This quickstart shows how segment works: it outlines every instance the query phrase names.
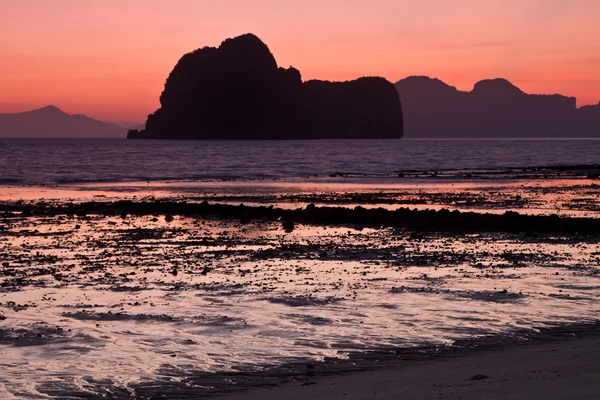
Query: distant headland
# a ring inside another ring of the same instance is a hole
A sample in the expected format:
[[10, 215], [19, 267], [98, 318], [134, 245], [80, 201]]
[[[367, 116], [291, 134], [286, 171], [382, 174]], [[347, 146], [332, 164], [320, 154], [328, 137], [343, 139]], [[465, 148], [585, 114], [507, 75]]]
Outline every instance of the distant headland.
[[18, 113], [4, 114], [0, 114], [0, 138], [124, 138], [127, 129], [116, 124], [99, 121], [82, 114], [68, 114], [53, 105], [49, 105], [38, 109]]
[[488, 79], [476, 83], [470, 92], [461, 91], [439, 80], [424, 76], [412, 76], [399, 81], [395, 84], [402, 101], [405, 121], [406, 136], [413, 138], [581, 138], [593, 137], [600, 138], [600, 104], [593, 106], [576, 107], [576, 98], [557, 94], [551, 95], [528, 94], [504, 79]]
[[385, 79], [377, 77], [367, 77], [345, 82], [331, 82], [314, 80], [303, 82], [299, 71], [291, 67], [287, 69], [279, 67], [268, 47], [256, 35], [247, 34], [226, 40], [218, 47], [205, 47], [184, 55], [170, 74], [160, 97], [161, 107], [148, 117], [144, 131], [130, 130], [127, 137], [133, 139], [366, 139], [399, 138], [403, 136], [403, 119], [401, 103], [394, 85]]
[[148, 117], [146, 124], [116, 124], [99, 121], [80, 114], [70, 115], [54, 106], [18, 113], [0, 114], [0, 138], [122, 138], [143, 139], [384, 139], [406, 137], [413, 138], [600, 138], [600, 103], [577, 108], [575, 98], [558, 94], [544, 95], [526, 93], [506, 79], [487, 79], [476, 83], [471, 91], [462, 91], [438, 79], [422, 76], [410, 76], [393, 84], [380, 77], [367, 77], [345, 82], [333, 82], [316, 80], [302, 81], [300, 72], [293, 68], [281, 69], [268, 48], [257, 36], [246, 34], [223, 42], [218, 48], [206, 47], [184, 55], [170, 74], [160, 97], [160, 108]]

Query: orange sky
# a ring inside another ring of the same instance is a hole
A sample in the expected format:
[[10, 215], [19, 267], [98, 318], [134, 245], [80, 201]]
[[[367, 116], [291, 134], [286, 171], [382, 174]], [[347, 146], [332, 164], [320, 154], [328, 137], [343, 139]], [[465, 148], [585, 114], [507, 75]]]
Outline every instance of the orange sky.
[[168, 74], [182, 54], [199, 47], [218, 45], [223, 39], [248, 32], [255, 33], [267, 43], [281, 65], [299, 68], [305, 78], [343, 80], [365, 75], [381, 75], [394, 82], [409, 75], [427, 75], [439, 78], [463, 90], [470, 90], [475, 82], [483, 78], [504, 77], [530, 93], [560, 93], [578, 98], [578, 104], [597, 104], [600, 98], [600, 0], [594, 0], [308, 0], [210, 0], [0, 0], [0, 112], [15, 112], [52, 104], [70, 113], [84, 113], [96, 118], [112, 121], [145, 121], [146, 115], [158, 107], [158, 98]]

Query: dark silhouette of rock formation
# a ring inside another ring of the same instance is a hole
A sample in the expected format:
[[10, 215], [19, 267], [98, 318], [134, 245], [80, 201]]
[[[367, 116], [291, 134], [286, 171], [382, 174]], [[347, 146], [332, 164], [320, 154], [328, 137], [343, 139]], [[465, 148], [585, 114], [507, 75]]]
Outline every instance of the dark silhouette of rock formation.
[[476, 83], [472, 91], [464, 92], [439, 80], [421, 76], [412, 76], [397, 82], [396, 87], [402, 100], [407, 136], [412, 137], [445, 137], [450, 138], [465, 137], [488, 138], [526, 138], [559, 137], [566, 138], [589, 137], [600, 137], [600, 105], [576, 108], [576, 98], [559, 95], [538, 95], [525, 93], [505, 79], [484, 80]]
[[10, 114], [0, 114], [0, 137], [5, 138], [124, 138], [127, 130], [114, 124], [99, 121], [83, 115], [70, 115], [53, 106], [48, 106], [39, 109], [20, 113]]
[[597, 134], [590, 136], [600, 137], [600, 102], [596, 105], [592, 105], [584, 106], [578, 109], [578, 118], [579, 130], [583, 131], [588, 130]]
[[223, 42], [218, 48], [206, 47], [184, 55], [179, 61], [168, 78], [160, 98], [161, 107], [148, 117], [145, 131], [130, 130], [127, 138], [172, 139], [307, 139], [330, 138], [400, 138], [403, 134], [402, 110], [398, 94], [393, 85], [383, 78], [370, 77], [348, 82], [302, 81], [300, 72], [292, 67], [285, 69], [280, 67], [266, 45], [254, 35], [246, 34]]
[[[121, 200], [114, 202], [98, 202], [66, 203], [40, 202], [36, 203], [24, 202], [0, 204], [0, 212], [17, 212], [27, 216], [52, 216], [69, 214], [86, 215], [164, 215], [172, 217], [176, 215], [187, 216], [217, 216], [221, 219], [233, 219], [247, 223], [253, 220], [282, 221], [283, 230], [293, 231], [296, 223], [318, 225], [385, 227], [395, 227], [415, 231], [429, 232], [494, 232], [525, 233], [533, 237], [544, 234], [573, 234], [590, 235], [589, 239], [597, 238], [600, 232], [600, 219], [590, 218], [562, 217], [556, 214], [548, 215], [529, 215], [508, 211], [503, 214], [441, 210], [421, 210], [402, 207], [392, 210], [381, 208], [368, 209], [360, 206], [354, 208], [317, 206], [310, 204], [304, 208], [288, 209], [272, 207], [235, 205], [203, 202], [167, 201], [141, 201]], [[211, 268], [203, 270], [203, 274], [209, 272]]]

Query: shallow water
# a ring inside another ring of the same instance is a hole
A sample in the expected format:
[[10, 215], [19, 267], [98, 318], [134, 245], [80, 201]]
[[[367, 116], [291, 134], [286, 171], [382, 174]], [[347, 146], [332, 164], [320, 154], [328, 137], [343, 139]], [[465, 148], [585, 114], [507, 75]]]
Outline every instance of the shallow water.
[[289, 234], [276, 222], [241, 224], [235, 221], [175, 217], [170, 223], [163, 217], [9, 217], [2, 222], [0, 249], [5, 263], [0, 270], [0, 313], [7, 318], [0, 323], [1, 391], [25, 397], [99, 395], [103, 393], [124, 395], [137, 393], [142, 387], [176, 385], [186, 376], [205, 372], [258, 371], [269, 366], [329, 357], [344, 358], [349, 352], [412, 346], [427, 343], [451, 345], [455, 340], [569, 322], [594, 320], [600, 310], [600, 246], [596, 239], [487, 234], [454, 235], [413, 233], [396, 230], [322, 226], [299, 226]]
[[[214, 217], [88, 215], [30, 216], [8, 211], [0, 216], [0, 398], [90, 398], [138, 396], [145, 399], [157, 393], [211, 393], [215, 387], [234, 386], [247, 379], [263, 379], [253, 372], [290, 369], [297, 363], [324, 361], [326, 366], [371, 351], [409, 348], [425, 344], [450, 345], [459, 340], [597, 319], [600, 308], [600, 236], [542, 236], [495, 233], [455, 234], [413, 232], [390, 228], [371, 229], [360, 226], [300, 225], [286, 233], [279, 221], [255, 221], [248, 223]], [[10, 210], [14, 202], [64, 202], [161, 199], [299, 208], [310, 204], [346, 207], [443, 209], [492, 213], [511, 211], [527, 214], [593, 218], [600, 217], [600, 184], [597, 167], [538, 168], [549, 165], [599, 164], [600, 141], [557, 140], [513, 141], [360, 141], [270, 142], [26, 141], [0, 140], [0, 208]]]
[[206, 201], [248, 206], [269, 205], [286, 209], [304, 207], [311, 203], [318, 205], [333, 205], [351, 208], [357, 207], [395, 209], [399, 207], [407, 207], [415, 209], [443, 209], [492, 213], [502, 213], [510, 211], [534, 215], [545, 215], [556, 214], [562, 216], [596, 218], [600, 216], [600, 180], [583, 176], [557, 177], [549, 178], [525, 177], [517, 178], [512, 173], [499, 179], [477, 179], [461, 177], [421, 179], [405, 178], [383, 179], [355, 179], [337, 178], [302, 180], [253, 181], [177, 181], [86, 183], [46, 186], [24, 186], [18, 185], [0, 186], [0, 202], [13, 201], [35, 201], [42, 200], [50, 202], [113, 201], [124, 199], [143, 201], [152, 201], [156, 199], [180, 200], [196, 202]]

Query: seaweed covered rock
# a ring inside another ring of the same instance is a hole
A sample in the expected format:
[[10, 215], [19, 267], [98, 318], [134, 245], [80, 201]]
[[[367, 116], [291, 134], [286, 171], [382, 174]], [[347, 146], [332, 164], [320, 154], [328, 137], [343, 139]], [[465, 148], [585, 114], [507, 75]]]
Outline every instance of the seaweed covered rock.
[[305, 139], [331, 138], [400, 138], [403, 134], [402, 110], [398, 94], [393, 84], [382, 78], [370, 77], [348, 82], [302, 81], [300, 72], [292, 67], [285, 69], [280, 67], [266, 45], [252, 33], [223, 41], [219, 48], [206, 47], [187, 54], [182, 57], [168, 78], [160, 98], [161, 107], [148, 117], [145, 131], [131, 130], [127, 138], [136, 139]]

